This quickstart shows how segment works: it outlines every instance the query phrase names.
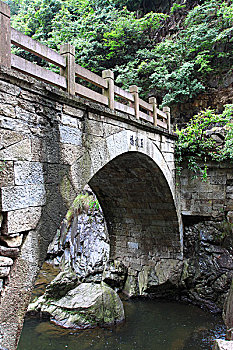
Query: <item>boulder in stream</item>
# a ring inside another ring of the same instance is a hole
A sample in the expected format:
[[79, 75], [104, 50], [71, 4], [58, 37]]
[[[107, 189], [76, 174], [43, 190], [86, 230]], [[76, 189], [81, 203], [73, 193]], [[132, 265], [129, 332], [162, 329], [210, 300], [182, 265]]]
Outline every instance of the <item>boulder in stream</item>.
[[29, 306], [29, 311], [41, 312], [50, 315], [50, 320], [56, 324], [65, 328], [78, 329], [92, 328], [96, 326], [106, 326], [115, 324], [124, 320], [124, 310], [123, 305], [117, 293], [104, 283], [99, 284], [89, 283], [81, 283], [81, 284], [67, 292], [64, 296], [57, 300], [53, 299], [45, 294]]

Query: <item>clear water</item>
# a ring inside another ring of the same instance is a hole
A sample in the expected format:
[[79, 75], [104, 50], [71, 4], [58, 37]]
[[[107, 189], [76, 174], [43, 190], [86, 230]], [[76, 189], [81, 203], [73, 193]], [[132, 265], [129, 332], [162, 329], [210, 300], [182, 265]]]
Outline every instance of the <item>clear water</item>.
[[163, 350], [192, 350], [211, 349], [213, 340], [217, 337], [223, 338], [225, 330], [220, 316], [214, 316], [201, 310], [197, 307], [171, 302], [165, 302], [150, 300], [130, 300], [124, 302], [126, 317], [125, 322], [114, 327], [106, 329], [99, 328], [82, 331], [77, 331], [65, 330], [46, 322], [33, 319], [26, 320], [24, 326], [18, 350], [61, 350], [65, 349], [74, 350]]

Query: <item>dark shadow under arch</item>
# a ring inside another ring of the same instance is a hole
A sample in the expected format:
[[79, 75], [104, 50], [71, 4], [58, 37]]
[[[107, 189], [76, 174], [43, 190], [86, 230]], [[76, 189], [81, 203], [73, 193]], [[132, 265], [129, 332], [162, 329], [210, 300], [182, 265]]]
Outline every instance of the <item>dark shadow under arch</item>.
[[163, 258], [177, 258], [181, 256], [181, 245], [178, 218], [176, 209], [170, 188], [161, 170], [153, 160], [146, 155], [138, 152], [126, 152], [112, 160], [97, 172], [90, 180], [89, 184], [99, 200], [103, 210], [108, 227], [110, 238], [110, 250], [111, 258], [117, 259], [122, 261], [128, 266], [139, 271], [141, 266], [151, 264], [156, 261], [158, 257]]

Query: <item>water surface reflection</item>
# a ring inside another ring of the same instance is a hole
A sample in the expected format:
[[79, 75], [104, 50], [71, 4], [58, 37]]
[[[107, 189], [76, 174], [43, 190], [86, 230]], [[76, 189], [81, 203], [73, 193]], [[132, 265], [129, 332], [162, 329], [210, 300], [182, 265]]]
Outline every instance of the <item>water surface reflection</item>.
[[198, 308], [191, 305], [187, 305], [171, 302], [165, 302], [149, 300], [130, 300], [124, 302], [126, 314], [126, 322], [109, 329], [98, 328], [90, 330], [78, 331], [65, 330], [46, 322], [33, 319], [26, 320], [24, 326], [18, 350], [61, 350], [65, 349], [74, 350], [142, 350], [204, 350], [211, 349], [213, 339], [217, 337], [223, 337], [225, 331], [221, 318], [204, 312]]

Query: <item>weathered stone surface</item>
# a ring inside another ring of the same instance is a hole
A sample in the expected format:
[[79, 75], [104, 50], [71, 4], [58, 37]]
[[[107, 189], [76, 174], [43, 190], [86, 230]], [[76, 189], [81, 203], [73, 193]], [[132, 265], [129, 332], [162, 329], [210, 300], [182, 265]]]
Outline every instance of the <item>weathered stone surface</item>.
[[4, 234], [11, 234], [26, 231], [28, 231], [32, 229], [35, 229], [39, 221], [41, 216], [42, 208], [40, 207], [28, 207], [30, 208], [21, 209], [7, 212], [7, 222], [4, 228], [5, 228]]
[[1, 114], [8, 117], [15, 118], [16, 116], [15, 108], [9, 104], [5, 104], [1, 103], [0, 106], [0, 114]]
[[62, 114], [61, 120], [62, 122], [62, 124], [67, 125], [73, 127], [78, 127], [78, 120], [76, 118], [69, 116], [71, 115]]
[[193, 302], [201, 307], [205, 307], [213, 312], [221, 312], [224, 301], [229, 290], [233, 275], [232, 252], [232, 242], [227, 240], [231, 238], [228, 231], [225, 231], [225, 226], [222, 222], [210, 221], [206, 221], [195, 224], [186, 226], [184, 234], [184, 257], [187, 259], [184, 263], [181, 279], [181, 296], [183, 300]]
[[135, 296], [137, 296], [139, 293], [139, 289], [136, 278], [135, 279], [134, 273], [132, 276], [129, 271], [124, 287], [123, 291], [126, 295], [130, 297]]
[[65, 104], [63, 106], [63, 112], [68, 114], [77, 118], [82, 118], [84, 114], [84, 110], [78, 109]]
[[30, 139], [25, 139], [21, 141], [20, 141], [15, 144], [11, 145], [4, 149], [0, 150], [0, 159], [7, 160], [31, 160], [32, 156], [31, 155], [31, 143]]
[[3, 286], [4, 284], [3, 279], [0, 279], [0, 294], [2, 292]]
[[8, 266], [1, 267], [0, 265], [0, 278], [3, 278], [8, 276], [10, 272], [10, 267]]
[[61, 162], [63, 164], [67, 164], [71, 165], [76, 161], [83, 156], [85, 151], [84, 147], [80, 146], [73, 145], [69, 144], [61, 144], [60, 150]]
[[14, 184], [14, 179], [13, 162], [11, 161], [1, 161], [0, 159], [0, 188], [3, 186], [13, 186]]
[[0, 244], [0, 255], [12, 258], [14, 258], [18, 257], [19, 253], [19, 249], [17, 248], [13, 248], [2, 246]]
[[99, 121], [89, 120], [87, 126], [88, 134], [96, 136], [103, 136], [103, 123]]
[[36, 112], [32, 113], [25, 109], [18, 106], [16, 108], [16, 115], [17, 119], [27, 121], [25, 122], [32, 123], [39, 123], [39, 116], [35, 113]]
[[128, 273], [126, 266], [122, 263], [118, 261], [114, 261], [110, 260], [105, 264], [103, 273], [102, 278], [103, 281], [115, 290], [120, 291], [123, 289], [126, 281], [127, 275], [127, 271]]
[[232, 224], [233, 224], [233, 211], [229, 211], [227, 215], [228, 222]]
[[[208, 169], [208, 176], [206, 182], [200, 181], [200, 179], [192, 179], [192, 172], [187, 170], [187, 164], [185, 163], [181, 166], [185, 169], [182, 172], [182, 176], [180, 179], [181, 203], [181, 207], [183, 215], [204, 216], [208, 216], [224, 218], [224, 211], [228, 211], [232, 210], [232, 190], [230, 190], [231, 185], [228, 179], [231, 175], [233, 171], [233, 167], [231, 163], [227, 165], [221, 164], [217, 165], [213, 162], [207, 163]], [[186, 197], [188, 193], [190, 197]]]
[[[169, 284], [173, 286], [178, 286], [180, 279], [182, 268], [183, 263], [181, 261], [174, 259], [161, 259], [155, 266], [154, 268], [150, 268], [146, 266], [144, 268], [141, 272], [140, 271], [138, 277], [139, 293], [142, 295], [146, 293], [156, 293], [157, 287], [162, 285]], [[163, 291], [166, 293], [166, 290]]]
[[[50, 245], [48, 251], [48, 256], [54, 264], [59, 265], [66, 266], [67, 269], [73, 269], [79, 278], [86, 282], [91, 282], [96, 281], [101, 282], [102, 278], [102, 273], [105, 265], [109, 258], [109, 239], [103, 214], [101, 208], [95, 206], [96, 197], [86, 194], [79, 198], [79, 200], [75, 200], [72, 206], [68, 212], [65, 220], [63, 220], [61, 227], [53, 241]], [[79, 214], [77, 213], [80, 211], [79, 206], [83, 208]], [[87, 203], [91, 204], [90, 207]]]
[[29, 185], [21, 186], [3, 187], [2, 190], [2, 211], [9, 211], [26, 208], [32, 206], [34, 207], [44, 205], [46, 201], [46, 197], [45, 188], [43, 184], [37, 185]]
[[226, 334], [225, 338], [226, 340], [230, 340], [233, 341], [233, 328], [228, 329], [226, 330]]
[[2, 148], [6, 148], [23, 140], [24, 138], [25, 140], [25, 135], [9, 130], [3, 130], [5, 129], [1, 130], [0, 139], [0, 151]]
[[233, 350], [233, 341], [227, 341], [219, 339], [215, 340], [213, 347], [213, 350]]
[[[30, 134], [32, 130], [32, 127], [27, 124], [27, 122], [16, 118], [15, 119], [0, 115], [0, 124], [3, 129], [8, 129], [15, 132], [22, 133], [23, 135]], [[33, 132], [36, 130], [38, 130], [35, 125], [34, 128]]]
[[70, 290], [75, 288], [76, 287], [80, 284], [78, 277], [75, 273], [70, 270], [64, 270], [66, 271], [61, 271], [51, 282], [46, 288], [46, 298], [50, 298], [55, 300], [59, 300], [60, 299], [67, 294]]
[[11, 266], [13, 265], [13, 261], [12, 259], [8, 257], [0, 256], [0, 267]]
[[38, 299], [35, 303], [30, 305], [29, 311], [35, 310], [45, 312], [50, 314], [53, 322], [66, 328], [87, 328], [114, 324], [124, 320], [124, 312], [123, 305], [118, 295], [109, 287], [103, 283], [99, 284], [89, 283], [83, 283], [71, 290], [64, 296], [60, 300], [46, 299], [46, 296]]
[[81, 146], [82, 144], [82, 132], [78, 128], [74, 128], [69, 126], [64, 125], [60, 125], [59, 127], [60, 135], [60, 142], [62, 143], [74, 145]]
[[44, 180], [43, 175], [43, 167], [42, 163], [36, 162], [35, 162], [16, 161], [14, 164], [15, 184], [16, 185], [20, 185], [43, 184]]
[[16, 236], [0, 236], [0, 241], [1, 241], [6, 244], [7, 247], [12, 248], [17, 248], [21, 246], [23, 238], [23, 235], [18, 235]]

